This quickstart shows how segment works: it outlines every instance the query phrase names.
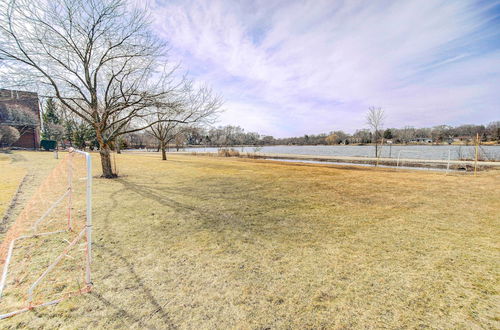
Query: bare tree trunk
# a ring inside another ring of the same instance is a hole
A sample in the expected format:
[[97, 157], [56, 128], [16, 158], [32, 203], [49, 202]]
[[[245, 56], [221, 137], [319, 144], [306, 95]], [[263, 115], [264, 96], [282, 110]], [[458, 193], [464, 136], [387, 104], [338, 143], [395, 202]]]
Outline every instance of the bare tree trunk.
[[161, 150], [162, 154], [162, 160], [167, 160], [166, 153], [165, 143], [163, 142], [161, 142], [160, 145]]
[[118, 176], [114, 173], [113, 173], [110, 154], [110, 150], [109, 145], [105, 144], [100, 146], [100, 154], [102, 170], [102, 176], [106, 178], [114, 178]]
[[121, 154], [121, 148], [119, 139], [116, 139], [115, 145], [116, 143], [116, 148], [117, 154]]
[[118, 176], [113, 172], [111, 161], [109, 144], [105, 143], [100, 131], [96, 128], [96, 137], [99, 144], [99, 151], [101, 160], [102, 174], [103, 172], [102, 177], [107, 178], [114, 178]]

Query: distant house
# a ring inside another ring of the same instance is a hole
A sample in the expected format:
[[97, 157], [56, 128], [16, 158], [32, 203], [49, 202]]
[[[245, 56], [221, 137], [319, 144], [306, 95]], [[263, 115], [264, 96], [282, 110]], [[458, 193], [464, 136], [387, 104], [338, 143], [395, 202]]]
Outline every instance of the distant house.
[[456, 142], [471, 142], [473, 138], [471, 136], [467, 136], [463, 135], [465, 136], [460, 136], [453, 138], [453, 141]]
[[[19, 140], [11, 146], [14, 147], [32, 149], [38, 149], [40, 145], [40, 111], [38, 93], [13, 90], [0, 89], [0, 124], [10, 125], [3, 120], [4, 116], [1, 115], [11, 109], [21, 109], [27, 111], [33, 112], [36, 118], [36, 122], [34, 125], [24, 126], [23, 125], [22, 134]], [[15, 124], [9, 124], [17, 128]]]
[[431, 143], [434, 141], [430, 138], [416, 138], [412, 140], [411, 139], [410, 143]]

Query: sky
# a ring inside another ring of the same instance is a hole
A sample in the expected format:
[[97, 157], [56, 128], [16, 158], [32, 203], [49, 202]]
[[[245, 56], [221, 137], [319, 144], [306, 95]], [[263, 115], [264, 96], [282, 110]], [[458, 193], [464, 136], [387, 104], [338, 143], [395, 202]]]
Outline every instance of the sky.
[[284, 1], [262, 0], [251, 1], [221, 0], [157, 0], [149, 4], [152, 14], [152, 26], [157, 35], [168, 43], [171, 61], [179, 62], [191, 78], [209, 85], [225, 99], [224, 111], [219, 118], [219, 125], [238, 125], [249, 131], [280, 137], [325, 133], [335, 130], [350, 132], [366, 127], [366, 113], [369, 106], [381, 107], [385, 112], [384, 127], [430, 127], [436, 125], [483, 124], [500, 119], [500, 1], [466, 1], [402, 0], [392, 1], [341, 0]]

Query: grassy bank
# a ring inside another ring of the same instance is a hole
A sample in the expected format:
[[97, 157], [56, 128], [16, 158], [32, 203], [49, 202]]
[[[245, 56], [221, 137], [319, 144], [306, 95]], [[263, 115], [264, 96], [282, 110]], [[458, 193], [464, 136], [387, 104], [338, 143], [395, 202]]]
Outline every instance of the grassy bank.
[[[23, 314], [2, 322], [2, 327], [59, 327], [248, 328], [415, 327], [499, 327], [498, 306], [499, 263], [498, 254], [500, 230], [500, 173], [496, 171], [479, 173], [478, 177], [355, 167], [333, 167], [324, 165], [292, 164], [246, 159], [171, 155], [166, 163], [156, 155], [124, 155], [116, 157], [121, 178], [114, 180], [94, 179], [94, 291], [90, 294], [70, 299], [58, 305]], [[21, 167], [28, 162], [32, 168], [51, 162], [51, 153], [19, 153], [25, 159], [11, 164]], [[95, 153], [95, 168], [100, 167]]]

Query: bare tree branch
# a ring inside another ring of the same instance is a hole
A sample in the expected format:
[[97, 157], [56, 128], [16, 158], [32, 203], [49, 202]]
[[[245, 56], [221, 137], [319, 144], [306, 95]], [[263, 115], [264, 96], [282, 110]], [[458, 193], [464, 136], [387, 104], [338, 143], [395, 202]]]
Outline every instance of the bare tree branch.
[[[113, 177], [109, 155], [109, 144], [120, 135], [145, 129], [161, 122], [195, 122], [209, 117], [204, 114], [220, 106], [220, 102], [209, 99], [206, 90], [193, 94], [192, 89], [181, 79], [176, 79], [177, 66], [171, 65], [166, 61], [165, 44], [152, 33], [146, 13], [139, 10], [130, 10], [124, 0], [61, 0], [43, 1], [21, 0], [5, 0], [0, 3], [0, 59], [2, 63], [5, 81], [14, 77], [16, 84], [26, 84], [30, 81], [35, 82], [40, 94], [57, 98], [64, 107], [87, 122], [95, 129], [100, 148], [103, 176]], [[162, 117], [154, 122], [145, 121], [158, 110], [173, 102], [182, 98], [183, 108], [171, 118]]]

